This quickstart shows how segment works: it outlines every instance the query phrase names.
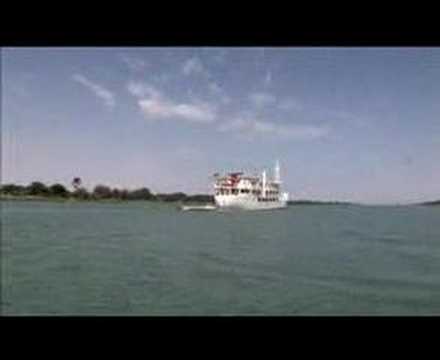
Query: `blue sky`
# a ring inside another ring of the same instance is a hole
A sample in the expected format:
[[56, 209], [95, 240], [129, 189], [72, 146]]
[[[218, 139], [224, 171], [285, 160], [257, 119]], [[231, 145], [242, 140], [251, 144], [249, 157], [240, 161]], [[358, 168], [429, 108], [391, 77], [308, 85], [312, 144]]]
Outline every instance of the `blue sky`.
[[128, 188], [147, 186], [155, 192], [183, 191], [191, 193], [212, 191], [210, 175], [217, 171], [271, 168], [276, 158], [280, 160], [284, 185], [294, 198], [356, 201], [366, 203], [402, 203], [440, 198], [440, 48], [163, 48], [2, 48], [2, 182], [28, 183], [35, 180], [70, 184], [72, 177], [80, 176], [89, 190], [99, 183]]

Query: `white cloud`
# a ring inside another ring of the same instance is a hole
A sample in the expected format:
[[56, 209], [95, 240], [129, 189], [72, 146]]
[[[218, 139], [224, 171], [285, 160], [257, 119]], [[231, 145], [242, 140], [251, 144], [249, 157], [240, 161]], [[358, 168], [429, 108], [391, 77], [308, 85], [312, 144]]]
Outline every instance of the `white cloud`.
[[128, 91], [133, 95], [133, 96], [142, 98], [143, 97], [152, 97], [156, 98], [161, 96], [161, 94], [157, 89], [150, 85], [144, 83], [132, 81], [130, 81], [127, 86]]
[[[206, 69], [199, 57], [192, 57], [185, 61], [182, 67], [182, 71], [184, 75], [188, 76], [193, 74], [195, 75], [199, 75], [206, 83], [208, 91], [213, 95], [217, 97], [217, 101], [218, 101], [225, 105], [231, 103], [230, 97], [226, 94], [221, 86], [214, 80], [212, 74]], [[226, 54], [226, 51], [223, 53]]]
[[282, 139], [311, 140], [324, 137], [328, 134], [329, 130], [325, 127], [306, 125], [298, 125], [300, 124], [288, 125], [271, 123], [264, 121], [252, 119], [244, 117], [239, 117], [229, 122], [223, 124], [217, 129], [222, 132], [234, 132], [252, 137], [259, 136], [270, 136]]
[[74, 81], [78, 82], [93, 92], [95, 96], [103, 100], [104, 104], [110, 108], [114, 108], [115, 104], [114, 94], [103, 86], [91, 81], [83, 75], [79, 74], [74, 74], [72, 77]]
[[207, 104], [171, 103], [173, 102], [160, 99], [149, 98], [151, 99], [140, 99], [138, 102], [142, 112], [146, 118], [157, 119], [162, 119], [175, 118], [198, 123], [207, 123], [215, 121], [215, 113], [211, 107]]
[[127, 87], [128, 91], [134, 96], [138, 98], [138, 104], [143, 115], [148, 119], [156, 120], [163, 119], [178, 119], [196, 123], [209, 123], [215, 121], [216, 117], [216, 112], [214, 107], [207, 103], [202, 102], [182, 103], [178, 103], [167, 98], [163, 94], [153, 87], [147, 84], [134, 82], [130, 82]]
[[249, 98], [255, 107], [260, 108], [273, 104], [276, 102], [276, 97], [268, 93], [258, 92], [249, 95]]
[[146, 61], [142, 59], [124, 54], [120, 54], [120, 59], [126, 64], [129, 69], [135, 72], [138, 72], [144, 70], [147, 65], [148, 65]]
[[204, 66], [200, 59], [197, 57], [194, 57], [187, 59], [184, 63], [182, 67], [182, 71], [184, 75], [188, 76], [192, 74], [201, 74], [206, 75], [207, 71]]

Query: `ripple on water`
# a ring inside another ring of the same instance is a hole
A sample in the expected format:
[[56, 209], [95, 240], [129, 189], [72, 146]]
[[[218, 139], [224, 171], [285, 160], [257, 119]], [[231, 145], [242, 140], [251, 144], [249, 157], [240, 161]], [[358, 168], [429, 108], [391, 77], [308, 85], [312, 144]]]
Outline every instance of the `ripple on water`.
[[197, 314], [264, 314], [285, 315], [289, 314], [420, 313], [440, 312], [440, 250], [438, 212], [428, 209], [411, 208], [339, 207], [293, 207], [278, 213], [191, 214], [178, 212], [173, 206], [158, 204], [73, 204], [63, 207], [47, 203], [38, 205], [9, 204], [2, 230], [3, 250], [8, 254], [4, 264], [2, 278], [5, 282], [4, 307], [17, 313], [142, 314], [184, 315]]

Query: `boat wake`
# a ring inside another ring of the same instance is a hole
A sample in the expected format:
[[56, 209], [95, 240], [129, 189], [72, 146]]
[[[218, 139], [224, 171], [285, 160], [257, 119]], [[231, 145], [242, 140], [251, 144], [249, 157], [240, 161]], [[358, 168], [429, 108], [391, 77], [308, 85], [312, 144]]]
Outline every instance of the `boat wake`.
[[213, 211], [218, 209], [216, 206], [212, 205], [195, 205], [191, 206], [187, 205], [182, 205], [180, 208], [180, 210], [185, 211]]

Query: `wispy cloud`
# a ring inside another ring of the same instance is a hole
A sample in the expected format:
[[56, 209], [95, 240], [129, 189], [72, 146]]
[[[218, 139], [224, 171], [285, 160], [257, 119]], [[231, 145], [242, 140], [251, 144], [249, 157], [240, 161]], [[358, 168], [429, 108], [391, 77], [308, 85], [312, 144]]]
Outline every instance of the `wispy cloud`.
[[146, 61], [140, 58], [132, 56], [125, 54], [120, 54], [120, 58], [123, 63], [125, 63], [128, 68], [134, 72], [139, 72], [145, 69], [147, 65], [148, 65]]
[[[207, 89], [211, 95], [216, 96], [217, 100], [224, 105], [231, 103], [231, 98], [227, 95], [223, 89], [216, 80], [211, 73], [205, 66], [199, 57], [193, 56], [185, 61], [182, 66], [182, 72], [185, 76], [196, 75], [201, 79], [206, 82]], [[223, 53], [226, 54], [226, 52]]]
[[182, 67], [182, 71], [184, 75], [188, 76], [194, 74], [196, 74], [207, 75], [208, 73], [200, 58], [194, 56], [188, 59], [183, 63]]
[[216, 113], [215, 109], [211, 104], [204, 102], [191, 102], [193, 103], [176, 102], [165, 96], [157, 89], [150, 85], [141, 83], [130, 82], [127, 87], [128, 91], [134, 96], [138, 98], [138, 105], [145, 118], [153, 120], [170, 119], [183, 120], [195, 123], [209, 123], [216, 120]]
[[231, 121], [223, 124], [217, 128], [222, 132], [234, 132], [252, 138], [260, 136], [270, 136], [278, 139], [291, 140], [311, 140], [321, 138], [328, 135], [329, 129], [323, 126], [318, 126], [298, 124], [286, 125], [287, 124], [270, 123], [270, 122], [243, 117], [237, 117]]
[[153, 119], [165, 119], [174, 118], [186, 120], [191, 122], [204, 123], [214, 122], [215, 118], [215, 114], [210, 106], [206, 104], [200, 104], [174, 103], [160, 99], [141, 99], [138, 103], [145, 117]]
[[157, 98], [161, 96], [161, 93], [157, 89], [152, 86], [148, 84], [142, 83], [140, 82], [130, 81], [127, 86], [127, 91], [128, 89], [129, 93], [136, 97], [142, 98], [143, 97], [152, 97]]
[[94, 82], [89, 79], [83, 75], [79, 74], [74, 74], [72, 77], [74, 81], [79, 83], [91, 91], [97, 97], [102, 100], [107, 107], [112, 108], [115, 106], [115, 98], [113, 93], [101, 85]]
[[251, 103], [255, 109], [261, 109], [268, 106], [271, 106], [279, 110], [288, 111], [298, 111], [303, 110], [303, 106], [301, 102], [296, 98], [290, 97], [279, 98], [272, 94], [268, 92], [253, 92], [248, 97]]
[[258, 108], [262, 108], [266, 106], [274, 104], [276, 101], [276, 97], [269, 93], [260, 92], [256, 92], [249, 95], [249, 99], [254, 106]]
[[284, 99], [279, 103], [273, 94], [261, 92], [251, 93], [248, 97], [253, 105], [251, 110], [241, 113], [233, 112], [229, 114], [232, 120], [228, 120], [219, 115], [217, 107], [223, 104], [221, 94], [225, 96], [220, 86], [214, 82], [209, 84], [210, 91], [219, 95], [220, 102], [215, 106], [211, 103], [199, 101], [196, 98], [188, 102], [178, 102], [165, 95], [151, 84], [131, 81], [127, 86], [129, 93], [136, 97], [139, 108], [145, 118], [151, 120], [182, 120], [187, 122], [208, 124], [223, 120], [216, 129], [221, 132], [231, 132], [249, 138], [272, 138], [288, 140], [312, 140], [327, 136], [329, 131], [328, 127], [304, 124], [290, 124], [265, 121], [257, 116], [259, 108], [271, 104], [292, 108], [296, 103], [291, 99]]

